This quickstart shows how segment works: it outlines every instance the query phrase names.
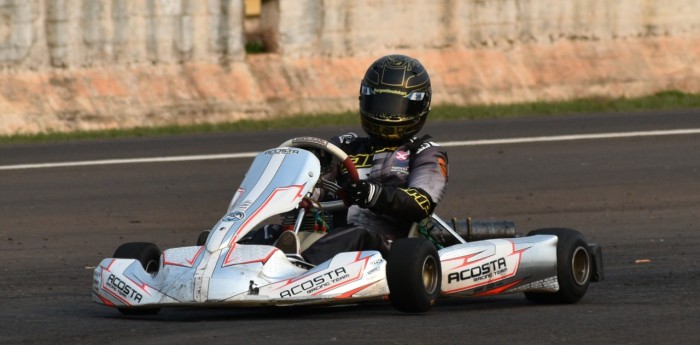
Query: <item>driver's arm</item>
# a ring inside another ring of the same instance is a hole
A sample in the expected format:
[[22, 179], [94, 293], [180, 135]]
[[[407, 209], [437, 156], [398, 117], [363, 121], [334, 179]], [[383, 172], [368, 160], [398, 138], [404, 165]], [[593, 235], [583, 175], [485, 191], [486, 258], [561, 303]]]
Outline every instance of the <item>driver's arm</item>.
[[369, 207], [372, 211], [383, 214], [387, 214], [395, 217], [405, 219], [409, 221], [417, 222], [431, 214], [435, 208], [436, 204], [428, 193], [419, 188], [398, 188], [391, 186], [382, 186], [382, 190], [376, 202], [373, 206]]
[[419, 221], [432, 213], [436, 206], [442, 199], [448, 179], [447, 155], [435, 147], [430, 147], [416, 156], [411, 168], [407, 188], [372, 183], [365, 181], [350, 182], [344, 187], [351, 202], [361, 207], [366, 208], [378, 213], [385, 214], [411, 221]]

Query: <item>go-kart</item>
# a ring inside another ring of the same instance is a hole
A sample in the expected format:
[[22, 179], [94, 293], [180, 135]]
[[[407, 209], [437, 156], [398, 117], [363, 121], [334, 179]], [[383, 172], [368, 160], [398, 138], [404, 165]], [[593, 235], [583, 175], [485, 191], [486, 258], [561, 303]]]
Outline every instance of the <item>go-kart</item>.
[[351, 159], [341, 149], [325, 140], [311, 137], [298, 137], [257, 155], [234, 196], [224, 216], [192, 246], [168, 249], [161, 252], [156, 245], [149, 243], [127, 243], [120, 246], [111, 258], [103, 259], [94, 271], [92, 300], [131, 315], [155, 314], [163, 307], [238, 307], [345, 304], [371, 300], [389, 300], [396, 309], [403, 312], [427, 312], [439, 297], [462, 297], [524, 292], [527, 299], [539, 303], [573, 303], [582, 298], [591, 282], [603, 279], [602, 254], [600, 246], [588, 243], [578, 231], [566, 229], [540, 229], [519, 237], [510, 222], [444, 221], [435, 215], [414, 226], [409, 237], [394, 241], [386, 258], [374, 250], [338, 253], [332, 259], [315, 266], [305, 262], [299, 255], [286, 254], [273, 245], [246, 244], [241, 240], [249, 233], [271, 219], [285, 218], [287, 226], [299, 235], [313, 231], [308, 222], [316, 223], [323, 214], [345, 207], [342, 201], [320, 201], [314, 198], [318, 189], [324, 189], [332, 194], [341, 190], [337, 184], [322, 178], [321, 156], [332, 157], [329, 164], [340, 164], [357, 181], [358, 173]]

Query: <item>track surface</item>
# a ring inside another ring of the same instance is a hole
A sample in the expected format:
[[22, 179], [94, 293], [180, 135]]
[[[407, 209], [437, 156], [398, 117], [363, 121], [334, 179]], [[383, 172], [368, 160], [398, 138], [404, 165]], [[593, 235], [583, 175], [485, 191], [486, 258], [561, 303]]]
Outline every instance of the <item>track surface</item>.
[[[163, 248], [193, 244], [199, 231], [211, 227], [224, 211], [251, 158], [164, 163], [151, 163], [0, 171], [0, 255], [2, 262], [0, 285], [0, 343], [134, 343], [145, 344], [222, 342], [243, 344], [352, 343], [450, 344], [455, 343], [649, 343], [700, 344], [700, 185], [700, 134], [686, 135], [498, 145], [448, 148], [451, 176], [448, 195], [437, 211], [443, 218], [512, 219], [522, 233], [538, 227], [559, 226], [580, 229], [589, 240], [604, 245], [606, 280], [590, 286], [588, 293], [578, 305], [542, 306], [528, 303], [521, 294], [480, 299], [442, 300], [428, 315], [402, 315], [386, 304], [326, 308], [236, 309], [164, 309], [157, 317], [123, 318], [117, 311], [94, 304], [90, 299], [92, 268], [123, 242], [151, 241]], [[120, 158], [260, 151], [300, 134], [324, 137], [360, 128], [323, 128], [319, 129], [50, 144], [0, 146], [0, 165]], [[425, 129], [440, 141], [466, 140], [667, 129], [700, 128], [699, 111], [647, 113], [432, 123]]]

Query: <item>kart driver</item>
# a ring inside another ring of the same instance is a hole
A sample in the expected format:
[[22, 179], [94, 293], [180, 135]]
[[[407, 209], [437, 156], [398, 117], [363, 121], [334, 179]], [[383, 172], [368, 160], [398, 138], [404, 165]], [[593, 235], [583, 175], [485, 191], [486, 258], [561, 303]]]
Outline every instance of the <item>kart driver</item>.
[[[367, 70], [361, 82], [359, 100], [361, 124], [368, 137], [359, 137], [352, 132], [329, 140], [349, 155], [357, 167], [360, 177], [360, 181], [351, 181], [346, 170], [332, 172], [343, 189], [345, 203], [349, 206], [346, 217], [336, 215], [334, 219], [345, 218], [347, 222], [335, 222], [331, 230], [301, 253], [305, 261], [317, 265], [342, 252], [368, 250], [378, 250], [386, 258], [391, 242], [407, 236], [412, 224], [429, 216], [443, 197], [448, 179], [447, 155], [434, 143], [427, 140], [429, 136], [419, 138], [414, 136], [421, 130], [429, 113], [432, 93], [429, 75], [421, 63], [416, 59], [402, 55], [389, 55], [376, 60]], [[268, 232], [281, 232], [281, 228], [268, 228], [264, 229], [266, 238], [279, 237], [275, 244], [288, 254], [298, 251], [298, 240], [292, 231], [285, 231], [277, 236]]]

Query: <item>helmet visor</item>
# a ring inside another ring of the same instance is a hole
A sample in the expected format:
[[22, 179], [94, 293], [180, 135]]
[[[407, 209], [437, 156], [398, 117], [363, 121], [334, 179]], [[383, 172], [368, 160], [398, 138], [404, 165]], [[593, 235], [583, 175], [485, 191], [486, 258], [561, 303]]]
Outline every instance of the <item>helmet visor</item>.
[[396, 93], [386, 92], [394, 90], [382, 90], [385, 92], [379, 93], [364, 85], [361, 90], [360, 103], [360, 107], [367, 113], [390, 120], [395, 120], [397, 121], [406, 120], [406, 117], [412, 118], [420, 115], [424, 113], [427, 107], [427, 96], [425, 92], [421, 91], [414, 91], [404, 96], [397, 91]]

